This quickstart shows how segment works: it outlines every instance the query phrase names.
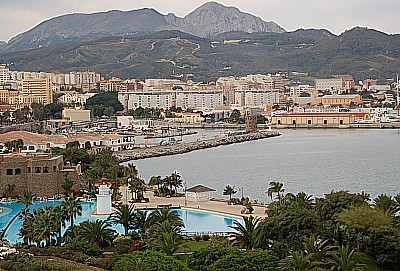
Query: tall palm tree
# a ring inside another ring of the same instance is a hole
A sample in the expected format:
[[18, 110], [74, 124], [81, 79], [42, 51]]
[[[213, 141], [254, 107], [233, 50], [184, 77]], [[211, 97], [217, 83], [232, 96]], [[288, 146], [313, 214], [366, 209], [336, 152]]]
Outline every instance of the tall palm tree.
[[128, 165], [124, 167], [124, 174], [128, 181], [138, 177], [138, 171], [136, 167], [136, 166], [131, 163], [128, 164]]
[[355, 257], [355, 251], [348, 246], [339, 246], [337, 251], [332, 252], [329, 254], [332, 258], [327, 263], [331, 266], [331, 270], [344, 271], [360, 271], [364, 270], [365, 264], [362, 264], [357, 261]]
[[162, 183], [162, 177], [160, 176], [152, 176], [149, 181], [149, 185], [152, 186], [157, 186], [157, 190], [160, 191], [160, 186]]
[[172, 196], [172, 191], [173, 181], [171, 177], [172, 176], [167, 176], [162, 180], [163, 182], [164, 188], [169, 187], [168, 189], [169, 191], [169, 196]]
[[223, 193], [223, 195], [229, 195], [229, 201], [233, 200], [232, 199], [232, 195], [236, 194], [237, 192], [238, 191], [234, 190], [234, 186], [232, 187], [229, 185], [228, 185], [224, 188]]
[[268, 196], [272, 199], [273, 193], [277, 193], [277, 199], [280, 200], [281, 198], [281, 193], [285, 192], [284, 191], [283, 187], [283, 183], [281, 183], [276, 181], [272, 181], [269, 183], [269, 187], [267, 191]]
[[249, 217], [243, 217], [244, 224], [241, 223], [237, 221], [234, 221], [234, 226], [230, 226], [230, 228], [234, 229], [236, 231], [233, 235], [241, 248], [250, 249], [252, 249], [254, 244], [254, 232], [260, 220], [260, 218], [258, 217], [254, 217], [250, 215]]
[[62, 209], [66, 217], [66, 219], [69, 219], [70, 220], [70, 224], [71, 226], [74, 225], [74, 219], [82, 214], [82, 207], [80, 203], [80, 200], [72, 193], [70, 193], [65, 199], [63, 203], [62, 204]]
[[149, 243], [151, 247], [157, 250], [161, 250], [169, 256], [171, 256], [181, 247], [186, 244], [181, 235], [175, 231], [175, 226], [167, 220], [162, 222], [158, 222], [155, 224], [153, 233]]
[[100, 178], [96, 169], [95, 168], [91, 168], [87, 170], [86, 170], [83, 175], [83, 179], [84, 183], [88, 185], [88, 188], [89, 192], [92, 192], [93, 188], [96, 183]]
[[114, 238], [115, 231], [111, 227], [110, 222], [104, 221], [98, 219], [94, 221], [85, 221], [80, 224], [76, 229], [77, 233], [77, 239], [89, 243], [93, 243], [102, 247], [107, 245], [111, 245], [112, 241]]
[[28, 208], [30, 204], [32, 204], [34, 196], [33, 195], [29, 190], [24, 190], [21, 196], [22, 197], [22, 201], [25, 206], [25, 210], [26, 209]]
[[175, 193], [176, 195], [177, 191], [178, 188], [183, 186], [183, 180], [182, 180], [180, 175], [176, 171], [170, 174], [172, 175], [170, 175], [171, 181], [171, 186], [172, 184], [171, 188], [172, 190], [172, 186], [175, 187]]
[[133, 196], [135, 193], [135, 199], [143, 198], [143, 195], [145, 191], [145, 181], [137, 177], [130, 180], [129, 180], [128, 184], [128, 188], [130, 191], [132, 195], [132, 199], [133, 201]]
[[145, 211], [139, 210], [135, 212], [133, 227], [138, 230], [139, 235], [143, 238], [145, 236], [151, 225], [151, 223], [153, 219], [150, 213]]
[[116, 204], [115, 207], [115, 213], [111, 214], [109, 217], [109, 221], [114, 224], [121, 224], [124, 228], [124, 234], [126, 237], [129, 233], [129, 230], [132, 229], [134, 224], [136, 215], [135, 214], [134, 206], [133, 204], [129, 206], [126, 204]]
[[391, 196], [389, 196], [381, 194], [381, 195], [374, 199], [374, 204], [373, 204], [375, 208], [378, 208], [382, 210], [387, 214], [391, 216], [392, 216], [398, 212], [399, 210], [400, 212], [400, 206], [396, 201], [396, 196], [394, 200]]

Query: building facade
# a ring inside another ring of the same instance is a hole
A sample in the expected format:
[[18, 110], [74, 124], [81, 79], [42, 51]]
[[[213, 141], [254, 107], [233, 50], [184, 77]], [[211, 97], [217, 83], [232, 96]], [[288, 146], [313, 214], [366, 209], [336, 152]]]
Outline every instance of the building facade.
[[6, 193], [8, 185], [12, 186], [15, 185], [15, 189], [11, 192], [14, 194], [19, 194], [28, 189], [33, 195], [50, 197], [60, 193], [65, 193], [61, 186], [65, 178], [70, 178], [74, 180], [74, 188], [79, 190], [80, 180], [80, 169], [72, 167], [64, 168], [63, 157], [61, 156], [53, 157], [49, 155], [41, 156], [33, 156], [17, 154], [12, 155], [0, 155], [0, 194], [2, 195]]
[[363, 120], [370, 120], [371, 116], [366, 113], [345, 112], [343, 113], [338, 112], [336, 113], [311, 113], [281, 114], [277, 114], [272, 117], [272, 125], [295, 126], [322, 126], [334, 126], [347, 125]]

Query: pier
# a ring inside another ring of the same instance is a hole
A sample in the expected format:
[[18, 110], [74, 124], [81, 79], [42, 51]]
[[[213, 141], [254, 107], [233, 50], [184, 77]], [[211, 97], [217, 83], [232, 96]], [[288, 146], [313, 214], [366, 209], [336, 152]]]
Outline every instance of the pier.
[[172, 145], [149, 147], [151, 148], [141, 148], [132, 150], [117, 152], [115, 154], [122, 162], [126, 162], [126, 161], [143, 159], [155, 157], [164, 156], [187, 153], [192, 151], [197, 150], [216, 147], [223, 145], [227, 145], [237, 143], [268, 138], [278, 136], [281, 134], [274, 131], [260, 131], [253, 133], [234, 133], [225, 137], [208, 139], [200, 139], [196, 141], [182, 142]]

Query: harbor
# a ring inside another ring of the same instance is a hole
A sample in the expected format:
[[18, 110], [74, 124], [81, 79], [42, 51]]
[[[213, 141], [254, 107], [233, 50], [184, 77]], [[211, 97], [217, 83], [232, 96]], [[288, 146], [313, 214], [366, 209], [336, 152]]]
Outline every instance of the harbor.
[[115, 155], [123, 162], [142, 159], [186, 153], [196, 150], [210, 148], [237, 143], [262, 139], [278, 136], [281, 134], [274, 131], [259, 131], [254, 133], [234, 132], [230, 132], [213, 138], [205, 139], [198, 139], [195, 141], [181, 142], [174, 144], [162, 145], [147, 147], [139, 148], [139, 149], [116, 152]]

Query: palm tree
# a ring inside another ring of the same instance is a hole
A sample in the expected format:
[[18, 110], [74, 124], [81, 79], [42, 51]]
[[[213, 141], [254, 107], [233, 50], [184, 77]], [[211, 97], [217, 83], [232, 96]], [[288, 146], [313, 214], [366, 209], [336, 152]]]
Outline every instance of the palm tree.
[[232, 195], [236, 194], [237, 192], [238, 191], [234, 190], [234, 186], [232, 187], [229, 185], [228, 185], [224, 188], [223, 193], [223, 195], [229, 195], [229, 201], [233, 200], [232, 199]]
[[34, 197], [32, 193], [28, 190], [24, 190], [21, 196], [22, 197], [22, 201], [25, 206], [25, 210], [26, 209], [28, 208], [31, 203], [32, 205], [33, 200], [33, 196]]
[[149, 212], [148, 212], [140, 210], [136, 211], [133, 224], [133, 227], [138, 230], [139, 235], [143, 238], [146, 234], [151, 225], [151, 222], [153, 219]]
[[[384, 195], [382, 194], [375, 198], [374, 200], [374, 204], [373, 204], [375, 208], [378, 208], [382, 210], [387, 214], [390, 216], [392, 216], [398, 212], [399, 210], [400, 212], [400, 206], [396, 201], [396, 196], [393, 200], [391, 196]], [[398, 194], [397, 197], [399, 196]]]
[[239, 244], [241, 248], [250, 249], [252, 249], [254, 244], [254, 231], [259, 223], [260, 219], [259, 217], [254, 217], [250, 215], [249, 217], [243, 217], [244, 225], [237, 221], [234, 221], [234, 226], [230, 226], [230, 228], [234, 229], [236, 232], [232, 235], [236, 238], [235, 239]]
[[83, 179], [84, 183], [88, 185], [88, 191], [91, 192], [92, 192], [93, 188], [95, 184], [99, 179], [99, 176], [97, 170], [93, 168], [89, 168], [91, 169], [86, 170], [83, 175]]
[[132, 180], [134, 180], [132, 179], [137, 178], [138, 174], [138, 170], [137, 170], [136, 166], [130, 163], [128, 165], [124, 167], [124, 173], [125, 177], [127, 177], [128, 182], [130, 178]]
[[348, 246], [339, 246], [337, 251], [332, 252], [329, 254], [331, 257], [330, 261], [328, 261], [328, 264], [332, 267], [331, 270], [346, 271], [362, 271], [366, 265], [358, 262], [355, 257], [355, 251]]
[[65, 199], [62, 205], [63, 212], [65, 213], [66, 219], [68, 219], [70, 220], [70, 224], [71, 226], [74, 225], [74, 219], [82, 214], [82, 207], [80, 203], [80, 200], [72, 193], [70, 193]]
[[135, 199], [143, 198], [143, 195], [145, 191], [145, 181], [139, 178], [135, 178], [128, 181], [128, 188], [130, 191], [132, 195], [132, 199], [133, 201], [133, 196], [135, 193]]
[[162, 222], [157, 222], [154, 227], [154, 231], [149, 243], [151, 247], [157, 250], [161, 250], [169, 256], [171, 256], [180, 248], [186, 243], [180, 234], [175, 231], [175, 226], [167, 220]]
[[324, 260], [330, 249], [330, 246], [328, 246], [329, 240], [323, 240], [325, 241], [320, 240], [318, 236], [310, 236], [312, 237], [306, 239], [303, 243], [303, 248], [306, 254], [309, 255], [311, 260], [317, 262], [321, 263]]
[[267, 193], [268, 195], [271, 199], [272, 200], [273, 193], [277, 193], [277, 199], [280, 200], [281, 198], [280, 192], [281, 193], [285, 192], [284, 191], [283, 187], [283, 183], [282, 183], [275, 181], [271, 181], [269, 184], [270, 187], [268, 188]]
[[80, 224], [76, 229], [77, 233], [77, 239], [89, 243], [93, 243], [97, 245], [103, 247], [101, 246], [111, 245], [112, 241], [114, 238], [115, 231], [111, 227], [110, 222], [104, 221], [98, 219], [94, 221], [85, 221]]
[[173, 181], [171, 177], [170, 176], [166, 176], [162, 181], [163, 181], [164, 188], [166, 187], [170, 187], [168, 188], [169, 190], [169, 196], [172, 196], [172, 191]]
[[170, 179], [171, 177], [171, 186], [172, 184], [171, 188], [171, 190], [173, 185], [175, 188], [175, 193], [176, 195], [177, 191], [178, 188], [183, 186], [183, 182], [180, 175], [175, 171], [176, 172], [171, 173]]
[[292, 253], [291, 254], [291, 255], [284, 259], [280, 261], [278, 269], [280, 270], [289, 271], [304, 271], [311, 270], [314, 266], [313, 262], [311, 260], [309, 255], [307, 255], [302, 251], [296, 251]]
[[151, 213], [150, 218], [150, 224], [154, 226], [157, 222], [161, 223], [165, 221], [169, 221], [170, 224], [174, 226], [178, 230], [184, 226], [183, 220], [180, 217], [176, 211], [172, 211], [168, 208], [160, 208], [162, 209], [158, 209]]
[[161, 176], [153, 176], [150, 178], [149, 185], [152, 186], [156, 185], [157, 186], [157, 190], [160, 191], [160, 185], [162, 184], [162, 180]]
[[134, 205], [133, 204], [129, 206], [126, 204], [116, 204], [115, 207], [115, 213], [111, 214], [109, 217], [109, 221], [114, 224], [121, 224], [124, 228], [124, 234], [126, 237], [129, 233], [129, 230], [133, 228], [135, 217]]
[[312, 195], [308, 195], [307, 193], [303, 192], [299, 192], [299, 193], [295, 195], [296, 194], [289, 193], [285, 195], [282, 199], [282, 202], [285, 203], [293, 205], [296, 207], [303, 208], [311, 208], [312, 202], [313, 202], [312, 197]]

